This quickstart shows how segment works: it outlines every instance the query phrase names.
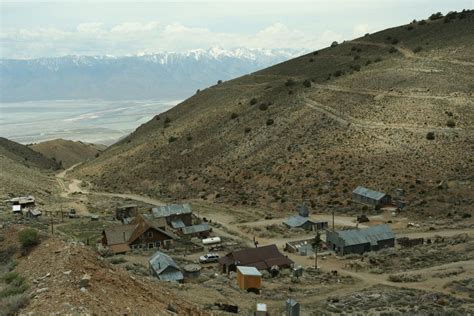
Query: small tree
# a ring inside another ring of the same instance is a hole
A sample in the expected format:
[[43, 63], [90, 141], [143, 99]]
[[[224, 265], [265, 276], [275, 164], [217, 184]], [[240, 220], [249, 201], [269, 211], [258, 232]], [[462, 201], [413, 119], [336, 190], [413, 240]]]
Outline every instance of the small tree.
[[21, 244], [24, 248], [28, 248], [32, 246], [37, 245], [39, 242], [39, 238], [36, 230], [31, 228], [27, 228], [22, 230], [18, 233], [18, 239]]
[[308, 88], [311, 87], [311, 81], [307, 79], [303, 82], [303, 85]]
[[237, 113], [231, 113], [231, 119], [235, 119], [239, 116], [238, 115]]
[[454, 128], [456, 124], [455, 124], [454, 120], [451, 119], [447, 121], [446, 125], [451, 128]]
[[429, 140], [433, 140], [435, 139], [435, 135], [434, 132], [428, 132], [426, 136], [426, 139]]
[[291, 86], [295, 85], [296, 82], [292, 79], [288, 79], [285, 83], [286, 86]]
[[337, 41], [333, 41], [331, 45], [331, 47], [335, 47], [338, 46], [338, 42]]
[[255, 98], [252, 98], [250, 101], [250, 105], [254, 105], [259, 101]]

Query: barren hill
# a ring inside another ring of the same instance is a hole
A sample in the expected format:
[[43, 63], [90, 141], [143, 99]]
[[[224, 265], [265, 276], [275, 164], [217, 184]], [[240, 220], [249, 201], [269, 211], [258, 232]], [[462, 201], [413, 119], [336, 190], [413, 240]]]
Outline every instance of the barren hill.
[[99, 145], [86, 143], [79, 141], [75, 141], [60, 139], [56, 139], [31, 145], [30, 148], [59, 163], [63, 168], [67, 168], [80, 162], [83, 162], [94, 158], [100, 154], [107, 147], [104, 145]]
[[[458, 209], [467, 209], [474, 198], [469, 188], [474, 172], [474, 98], [474, 15], [471, 10], [444, 18], [416, 22], [382, 31], [326, 48], [251, 74], [205, 89], [172, 109], [141, 126], [127, 138], [110, 147], [97, 159], [84, 165], [76, 173], [100, 189], [144, 193], [154, 196], [181, 199], [198, 197], [224, 203], [243, 204], [290, 211], [301, 200], [309, 201], [314, 208], [324, 209], [335, 207], [342, 210], [348, 207], [350, 192], [357, 184], [392, 193], [398, 188], [403, 188], [411, 205], [419, 205], [418, 215], [451, 209], [455, 202]], [[442, 181], [448, 184], [440, 190], [436, 186]]]
[[56, 181], [51, 172], [59, 168], [58, 164], [54, 161], [46, 157], [39, 153], [32, 150], [26, 146], [11, 141], [4, 138], [0, 138], [0, 199], [5, 199], [9, 196], [14, 196], [32, 194], [40, 198], [49, 195], [52, 191], [56, 189]]

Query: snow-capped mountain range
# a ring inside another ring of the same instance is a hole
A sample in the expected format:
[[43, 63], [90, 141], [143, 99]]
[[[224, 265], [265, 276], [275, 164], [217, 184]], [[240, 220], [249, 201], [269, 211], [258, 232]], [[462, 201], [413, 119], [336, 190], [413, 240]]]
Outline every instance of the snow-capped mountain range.
[[96, 98], [117, 100], [183, 98], [220, 80], [228, 80], [252, 72], [306, 53], [302, 50], [282, 49], [251, 49], [239, 48], [228, 50], [214, 47], [207, 50], [199, 49], [183, 52], [165, 52], [116, 57], [112, 56], [70, 56], [24, 60], [0, 59], [0, 95], [3, 102], [62, 99], [83, 99]]

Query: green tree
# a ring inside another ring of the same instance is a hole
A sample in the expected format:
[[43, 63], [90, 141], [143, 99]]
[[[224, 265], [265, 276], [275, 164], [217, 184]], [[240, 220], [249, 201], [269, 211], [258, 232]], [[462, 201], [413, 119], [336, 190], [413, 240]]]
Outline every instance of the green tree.
[[31, 228], [27, 228], [22, 230], [18, 233], [18, 238], [21, 244], [24, 248], [27, 248], [38, 244], [39, 242], [39, 238], [36, 230]]
[[315, 255], [315, 269], [317, 269], [318, 265], [317, 266], [318, 250], [320, 248], [322, 243], [321, 236], [318, 230], [316, 230], [316, 234], [314, 239], [313, 240], [312, 245]]

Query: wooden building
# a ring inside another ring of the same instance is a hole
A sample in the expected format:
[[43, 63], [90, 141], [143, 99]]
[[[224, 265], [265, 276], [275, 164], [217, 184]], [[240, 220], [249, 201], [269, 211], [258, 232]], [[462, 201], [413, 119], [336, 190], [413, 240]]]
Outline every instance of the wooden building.
[[239, 266], [237, 268], [237, 283], [240, 289], [250, 291], [248, 290], [255, 291], [259, 291], [261, 288], [261, 283], [262, 275], [255, 267]]
[[151, 213], [154, 218], [165, 218], [168, 225], [175, 229], [180, 229], [184, 227], [192, 225], [192, 210], [190, 204], [171, 204], [157, 207], [152, 209]]
[[361, 186], [358, 186], [352, 193], [352, 200], [359, 203], [372, 206], [378, 208], [391, 203], [391, 196], [382, 192], [375, 191]]

